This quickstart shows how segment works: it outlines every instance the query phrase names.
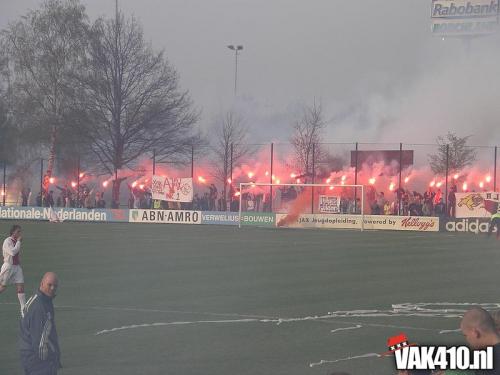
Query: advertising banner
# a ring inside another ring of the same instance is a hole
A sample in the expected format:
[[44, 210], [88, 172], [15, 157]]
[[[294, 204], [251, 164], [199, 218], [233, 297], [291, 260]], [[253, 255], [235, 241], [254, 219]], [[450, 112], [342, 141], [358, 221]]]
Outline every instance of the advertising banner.
[[153, 200], [159, 200], [175, 202], [192, 202], [193, 198], [193, 185], [192, 178], [171, 178], [163, 176], [153, 175], [152, 186], [152, 196]]
[[6, 207], [0, 207], [0, 219], [30, 220], [61, 221], [98, 222], [128, 222], [129, 218], [129, 210], [113, 209], [94, 209], [72, 208], [56, 208], [34, 207], [24, 207], [8, 206]]
[[433, 0], [431, 10], [432, 28], [432, 32], [437, 35], [447, 36], [474, 35], [488, 34], [496, 31], [498, 27], [498, 22], [499, 0]]
[[172, 210], [155, 210], [137, 209], [129, 210], [129, 221], [132, 223], [154, 223], [177, 224], [201, 224], [201, 219], [202, 215], [200, 211]]
[[289, 215], [285, 214], [276, 214], [276, 221], [278, 226], [297, 228], [315, 228], [338, 229], [361, 229], [361, 216], [349, 215], [335, 215], [313, 214], [305, 214], [299, 215], [297, 219], [292, 221], [289, 220]]
[[497, 212], [500, 199], [500, 193], [496, 192], [482, 192], [478, 193], [455, 193], [456, 201], [456, 212], [455, 216], [458, 218], [490, 218], [492, 214]]
[[246, 212], [241, 214], [241, 224], [249, 226], [272, 226], [272, 227], [276, 226], [276, 215], [273, 213], [254, 213]]
[[334, 196], [330, 196], [320, 195], [319, 198], [319, 211], [322, 213], [333, 213], [335, 214], [340, 212], [340, 197]]
[[437, 217], [404, 216], [368, 215], [365, 215], [364, 224], [364, 229], [385, 230], [410, 231], [433, 232], [439, 232], [439, 223], [440, 219]]
[[[416, 231], [435, 232], [439, 231], [439, 218], [435, 217], [423, 217], [372, 215], [364, 215], [364, 229], [369, 230], [386, 230], [409, 231]], [[301, 228], [317, 228], [340, 229], [361, 229], [361, 215], [335, 215], [313, 214], [303, 214], [298, 217], [296, 221], [282, 226]], [[286, 221], [287, 214], [278, 214], [276, 218], [278, 225]]]
[[209, 212], [211, 211], [205, 212], [205, 210], [202, 214], [202, 219], [201, 223], [204, 224], [232, 225], [239, 225], [239, 213], [235, 212], [217, 212], [219, 211]]
[[[457, 219], [450, 218], [446, 219], [441, 219], [441, 230], [445, 232], [452, 233], [469, 233], [478, 235], [479, 234], [484, 234], [488, 233], [490, 226], [490, 219], [481, 218]], [[493, 228], [493, 233], [496, 233], [497, 229]]]

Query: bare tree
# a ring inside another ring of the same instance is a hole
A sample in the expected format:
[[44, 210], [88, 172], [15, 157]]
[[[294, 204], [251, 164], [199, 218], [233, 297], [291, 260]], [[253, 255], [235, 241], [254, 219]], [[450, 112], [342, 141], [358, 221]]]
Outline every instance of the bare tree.
[[[158, 159], [172, 158], [184, 155], [191, 152], [191, 146], [200, 142], [200, 138], [196, 135], [195, 126], [199, 113], [194, 110], [188, 93], [180, 91], [178, 74], [166, 60], [162, 52], [154, 52], [149, 44], [144, 41], [142, 28], [134, 18], [126, 19], [118, 13], [116, 19], [100, 19], [96, 21], [91, 30], [86, 72], [79, 78], [84, 94], [76, 107], [84, 106], [86, 121], [80, 122], [83, 137], [89, 140], [91, 148], [103, 171], [117, 176], [119, 170], [125, 167], [134, 168], [139, 158], [156, 148]], [[112, 199], [115, 207], [118, 203], [121, 178], [114, 178]]]
[[467, 142], [470, 136], [460, 137], [449, 131], [446, 136], [439, 136], [437, 139], [438, 149], [436, 153], [428, 155], [431, 168], [434, 173], [438, 175], [445, 175], [447, 168], [448, 163], [448, 173], [455, 173], [472, 164], [476, 161], [477, 154], [473, 148], [467, 146]]
[[293, 126], [294, 132], [291, 138], [291, 142], [294, 148], [295, 154], [295, 162], [299, 172], [303, 175], [313, 175], [312, 166], [314, 157], [314, 164], [322, 160], [325, 155], [320, 143], [326, 124], [323, 118], [323, 110], [321, 104], [314, 103], [310, 106], [304, 106], [301, 115], [295, 122]]
[[248, 133], [241, 116], [232, 111], [229, 111], [221, 116], [215, 125], [213, 144], [213, 150], [215, 157], [214, 163], [213, 176], [223, 184], [223, 195], [225, 204], [227, 197], [227, 186], [231, 171], [231, 162], [233, 167], [237, 165], [242, 158], [250, 153], [252, 149], [247, 143], [247, 137]]
[[69, 103], [74, 94], [73, 72], [79, 68], [85, 49], [88, 24], [84, 7], [76, 0], [45, 0], [40, 9], [30, 11], [18, 21], [10, 25], [2, 34], [9, 57], [9, 63], [12, 67], [13, 86], [16, 106], [15, 113], [18, 124], [33, 125], [39, 129], [28, 131], [38, 135], [37, 141], [47, 142], [49, 154], [46, 175], [46, 181], [53, 173], [59, 129], [66, 124], [65, 118], [71, 107]]

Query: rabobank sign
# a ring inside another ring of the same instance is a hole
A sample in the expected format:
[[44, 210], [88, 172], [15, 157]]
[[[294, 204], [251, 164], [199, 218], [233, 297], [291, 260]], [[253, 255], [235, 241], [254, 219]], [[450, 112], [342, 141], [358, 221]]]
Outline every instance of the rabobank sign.
[[497, 17], [499, 9], [499, 0], [434, 0], [432, 4], [432, 10], [431, 14], [432, 18], [482, 18]]
[[443, 36], [455, 36], [484, 35], [493, 33], [498, 30], [498, 20], [499, 4], [500, 0], [432, 0], [431, 16], [432, 24], [431, 28], [434, 35]]

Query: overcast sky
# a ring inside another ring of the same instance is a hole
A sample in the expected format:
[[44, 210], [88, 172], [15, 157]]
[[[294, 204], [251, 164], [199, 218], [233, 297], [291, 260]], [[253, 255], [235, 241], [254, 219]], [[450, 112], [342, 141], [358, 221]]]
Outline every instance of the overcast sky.
[[[234, 53], [226, 48], [227, 44], [242, 44], [244, 48], [239, 59], [239, 98], [236, 105], [244, 114], [256, 140], [284, 140], [288, 138], [287, 126], [298, 103], [312, 103], [314, 99], [322, 101], [329, 123], [327, 136], [330, 141], [353, 139], [363, 141], [433, 141], [436, 135], [453, 129], [464, 135], [473, 134], [478, 142], [494, 142], [500, 127], [499, 94], [500, 78], [499, 39], [495, 36], [475, 40], [468, 51], [462, 41], [454, 39], [443, 40], [430, 34], [430, 0], [140, 0], [119, 0], [119, 6], [126, 15], [135, 15], [143, 24], [146, 37], [156, 48], [165, 50], [168, 58], [180, 74], [182, 87], [189, 90], [195, 103], [204, 112], [200, 122], [205, 129], [213, 120], [214, 116], [234, 106]], [[0, 0], [0, 29], [41, 2], [36, 0]], [[114, 15], [115, 0], [81, 0], [91, 18]]]

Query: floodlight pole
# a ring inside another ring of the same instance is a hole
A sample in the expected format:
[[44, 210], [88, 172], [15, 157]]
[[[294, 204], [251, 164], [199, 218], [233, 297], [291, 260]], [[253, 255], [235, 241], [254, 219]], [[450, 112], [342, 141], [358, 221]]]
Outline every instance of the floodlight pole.
[[43, 163], [44, 159], [42, 157], [40, 160], [41, 164], [40, 165], [40, 191], [41, 205], [43, 208]]
[[233, 143], [231, 143], [230, 148], [230, 174], [231, 184], [233, 181]]
[[[361, 185], [362, 198], [361, 201], [361, 231], [364, 231], [364, 195], [364, 185]], [[356, 191], [356, 188], [355, 189]]]
[[448, 206], [448, 184], [449, 164], [449, 144], [447, 144], [446, 147], [446, 160], [445, 179], [445, 198], [444, 196], [445, 206], [446, 215], [447, 217], [449, 213]]
[[403, 145], [404, 144], [400, 143], [399, 166], [399, 178], [398, 197], [398, 215], [401, 215], [401, 202], [402, 196], [401, 192], [402, 178], [402, 162], [403, 156], [402, 158], [403, 150]]
[[494, 153], [494, 190], [496, 193], [497, 181], [497, 148], [499, 147], [495, 146]]
[[80, 200], [80, 156], [78, 156], [77, 165], [77, 208], [82, 203]]
[[7, 205], [6, 204], [6, 162], [4, 159], [3, 164], [3, 196], [2, 201], [3, 206]]
[[233, 45], [229, 45], [227, 46], [230, 50], [234, 50], [235, 52], [235, 71], [234, 88], [234, 92], [235, 98], [237, 95], [237, 82], [238, 64], [238, 56], [240, 51], [243, 50], [243, 46], [241, 45], [236, 45], [238, 46]]
[[[354, 185], [357, 185], [358, 181], [358, 142], [356, 142], [355, 145], [355, 168]], [[355, 188], [354, 204], [355, 212], [357, 211], [357, 189]]]
[[270, 212], [273, 212], [273, 185], [272, 187], [273, 181], [273, 174], [274, 154], [274, 143], [271, 143], [270, 160], [270, 205]]
[[153, 154], [152, 161], [153, 159], [152, 167], [152, 171], [153, 177], [156, 173], [156, 149], [153, 149]]
[[192, 145], [191, 150], [191, 178], [194, 178], [194, 145]]
[[239, 188], [240, 193], [239, 198], [239, 217], [238, 215], [239, 221], [238, 219], [239, 224], [239, 228], [241, 228], [241, 224], [242, 218], [241, 216], [242, 212], [242, 183], [240, 183], [240, 190]]
[[233, 210], [232, 209], [231, 206], [234, 196], [235, 191], [233, 189], [233, 194], [231, 194], [232, 187], [234, 186], [233, 183], [233, 143], [231, 143], [230, 146], [230, 179], [229, 196], [229, 211]]
[[[315, 182], [315, 143], [313, 143], [312, 146], [312, 176], [311, 180], [313, 185], [314, 185]], [[311, 194], [311, 214], [314, 214], [314, 186], [313, 186], [312, 185]]]

